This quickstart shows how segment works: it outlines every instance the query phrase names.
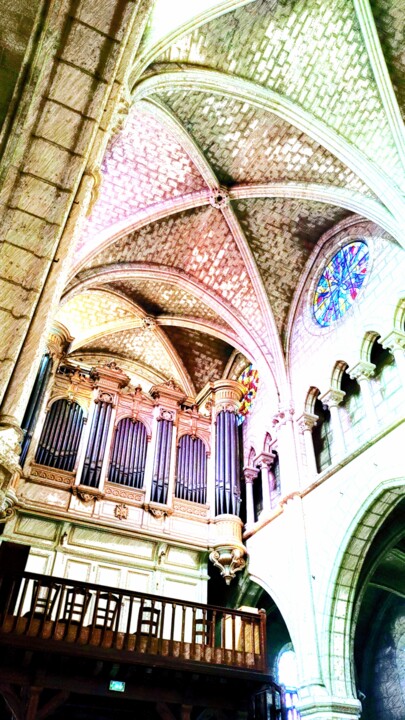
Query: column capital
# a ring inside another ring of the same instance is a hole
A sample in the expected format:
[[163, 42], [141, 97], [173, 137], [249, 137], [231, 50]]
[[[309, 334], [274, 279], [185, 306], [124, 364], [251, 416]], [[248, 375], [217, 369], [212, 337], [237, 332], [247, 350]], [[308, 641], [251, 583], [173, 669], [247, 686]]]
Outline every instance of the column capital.
[[276, 455], [275, 451], [270, 451], [268, 452], [262, 452], [256, 457], [255, 461], [260, 467], [262, 469], [266, 468], [270, 470], [273, 464]]
[[312, 432], [312, 429], [316, 426], [318, 419], [319, 419], [317, 415], [305, 412], [296, 420], [298, 426], [299, 432], [302, 434], [307, 431]]
[[277, 413], [273, 416], [272, 421], [272, 426], [277, 430], [288, 422], [293, 421], [293, 416], [295, 412], [294, 408], [291, 406], [285, 406], [287, 407], [279, 408]]
[[70, 334], [67, 328], [60, 323], [55, 322], [52, 327], [49, 335], [47, 339], [47, 350], [49, 354], [55, 361], [59, 361], [66, 353], [70, 344], [74, 339]]
[[382, 347], [393, 351], [397, 349], [405, 349], [405, 333], [397, 330], [393, 330], [384, 338], [380, 340]]
[[243, 385], [237, 381], [227, 379], [223, 379], [212, 383], [212, 393], [214, 405], [214, 417], [221, 411], [225, 411], [237, 413], [239, 409], [240, 402], [245, 392], [245, 389]]
[[375, 364], [367, 361], [360, 361], [347, 371], [349, 375], [352, 379], [361, 380], [365, 379], [369, 380], [374, 374], [376, 366]]
[[258, 474], [258, 469], [254, 467], [250, 467], [248, 466], [243, 469], [244, 478], [246, 483], [253, 483], [256, 478], [257, 478]]
[[326, 392], [319, 398], [321, 402], [329, 407], [338, 406], [343, 400], [346, 394], [344, 391], [332, 388], [331, 388]]

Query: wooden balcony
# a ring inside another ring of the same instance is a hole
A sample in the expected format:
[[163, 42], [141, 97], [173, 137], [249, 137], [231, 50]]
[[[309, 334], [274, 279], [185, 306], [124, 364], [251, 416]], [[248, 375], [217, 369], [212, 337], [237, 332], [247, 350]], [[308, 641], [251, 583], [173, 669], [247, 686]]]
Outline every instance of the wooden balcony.
[[199, 667], [199, 671], [221, 670], [266, 674], [265, 612], [258, 614], [187, 602], [93, 584], [25, 572], [19, 576], [8, 576], [0, 579], [0, 643], [78, 655], [87, 655], [130, 663], [153, 662], [153, 666]]

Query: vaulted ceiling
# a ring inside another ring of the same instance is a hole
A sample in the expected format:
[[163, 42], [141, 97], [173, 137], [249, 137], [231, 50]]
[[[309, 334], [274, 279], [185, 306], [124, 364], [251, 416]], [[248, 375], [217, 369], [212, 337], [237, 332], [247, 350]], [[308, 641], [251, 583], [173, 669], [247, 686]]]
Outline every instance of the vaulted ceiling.
[[404, 0], [272, 0], [196, 0], [189, 4], [156, 0], [140, 49], [133, 63], [101, 169], [99, 192], [79, 238], [68, 284], [57, 317], [74, 338], [70, 352], [84, 363], [112, 356], [148, 383], [173, 376], [192, 397], [209, 381], [228, 374], [234, 349], [276, 381], [282, 394], [286, 376], [285, 350], [293, 299], [299, 280], [322, 233], [355, 213], [375, 221], [402, 243], [405, 144], [401, 116], [404, 109]]

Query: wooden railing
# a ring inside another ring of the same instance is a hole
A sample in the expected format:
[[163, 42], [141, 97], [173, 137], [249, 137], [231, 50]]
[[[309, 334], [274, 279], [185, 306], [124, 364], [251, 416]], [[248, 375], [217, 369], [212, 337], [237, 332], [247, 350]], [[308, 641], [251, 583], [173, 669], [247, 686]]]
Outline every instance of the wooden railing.
[[20, 645], [80, 654], [81, 649], [88, 655], [91, 649], [103, 657], [116, 657], [123, 662], [146, 662], [148, 657], [160, 665], [193, 664], [208, 666], [217, 665], [263, 673], [267, 672], [266, 659], [266, 617], [264, 611], [253, 613], [188, 602], [88, 583], [24, 572], [18, 576], [8, 574], [0, 579], [0, 643], [10, 642], [14, 645]]

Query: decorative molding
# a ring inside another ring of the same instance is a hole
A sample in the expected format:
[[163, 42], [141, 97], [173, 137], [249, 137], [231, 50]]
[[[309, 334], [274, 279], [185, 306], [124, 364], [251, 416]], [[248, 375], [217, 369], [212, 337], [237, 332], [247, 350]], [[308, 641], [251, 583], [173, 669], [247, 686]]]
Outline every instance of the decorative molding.
[[351, 378], [360, 381], [365, 379], [369, 380], [375, 373], [376, 365], [370, 362], [364, 361], [360, 361], [351, 368], [347, 370], [348, 373]]
[[31, 467], [29, 475], [29, 479], [40, 484], [58, 487], [69, 488], [74, 484], [75, 474], [76, 473], [34, 464]]
[[226, 584], [229, 585], [231, 581], [235, 576], [237, 572], [241, 571], [246, 565], [246, 561], [244, 555], [244, 551], [237, 547], [224, 547], [217, 550], [214, 550], [210, 553], [209, 558], [216, 568], [217, 567], [220, 571], [221, 575], [225, 580]]
[[330, 407], [338, 406], [343, 400], [346, 394], [344, 391], [332, 388], [331, 388], [321, 396], [319, 398], [323, 405]]
[[91, 502], [95, 502], [100, 500], [104, 498], [105, 494], [98, 488], [94, 488], [89, 486], [81, 485], [73, 485], [71, 489], [73, 496], [77, 497], [81, 501], [85, 504], [89, 504]]
[[405, 333], [397, 330], [393, 330], [393, 331], [389, 333], [386, 337], [380, 340], [381, 344], [383, 348], [388, 349], [392, 352], [397, 349], [405, 350]]
[[143, 508], [148, 512], [155, 518], [162, 518], [172, 514], [173, 512], [173, 508], [163, 504], [152, 502], [144, 503]]
[[223, 186], [219, 186], [219, 187], [212, 189], [209, 199], [209, 202], [214, 208], [221, 209], [229, 205], [230, 200], [229, 196], [229, 192], [227, 188]]
[[209, 505], [205, 505], [185, 500], [179, 499], [174, 499], [173, 504], [173, 509], [174, 513], [184, 516], [191, 517], [194, 519], [198, 519], [209, 520]]
[[105, 484], [104, 491], [105, 499], [110, 500], [125, 500], [127, 504], [142, 505], [144, 501], [145, 491], [132, 489], [113, 483], [108, 483], [108, 480]]
[[114, 515], [120, 520], [126, 520], [128, 517], [128, 506], [125, 504], [116, 504], [114, 508]]
[[304, 434], [307, 431], [312, 432], [312, 430], [316, 425], [319, 419], [317, 415], [305, 412], [296, 420], [296, 421], [300, 434]]
[[273, 416], [272, 420], [272, 424], [273, 428], [277, 431], [281, 427], [292, 421], [295, 411], [292, 406], [287, 406], [287, 407], [279, 409], [277, 413]]

